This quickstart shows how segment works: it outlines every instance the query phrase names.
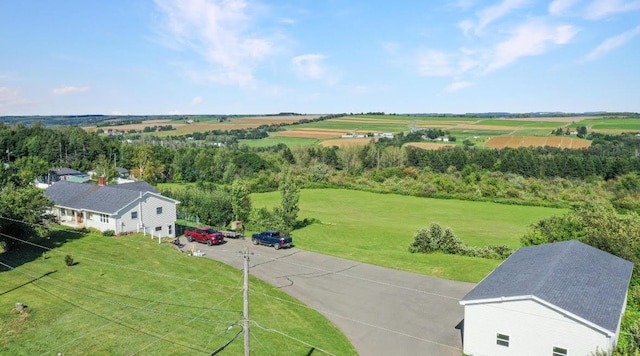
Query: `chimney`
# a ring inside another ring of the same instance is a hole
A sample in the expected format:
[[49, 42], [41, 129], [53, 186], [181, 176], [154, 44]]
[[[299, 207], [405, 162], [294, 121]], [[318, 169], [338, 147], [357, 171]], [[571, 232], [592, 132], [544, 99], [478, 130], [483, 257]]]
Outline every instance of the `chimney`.
[[98, 180], [98, 186], [106, 186], [107, 184], [107, 180], [106, 176], [100, 176]]

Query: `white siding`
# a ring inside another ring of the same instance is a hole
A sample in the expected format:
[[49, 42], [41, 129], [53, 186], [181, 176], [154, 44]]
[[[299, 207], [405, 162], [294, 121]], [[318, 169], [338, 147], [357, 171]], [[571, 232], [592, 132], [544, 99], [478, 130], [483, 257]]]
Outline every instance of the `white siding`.
[[[463, 350], [465, 354], [476, 356], [531, 355], [551, 355], [554, 346], [566, 349], [568, 355], [575, 356], [590, 355], [597, 347], [601, 350], [611, 350], [613, 341], [605, 334], [578, 321], [564, 315], [534, 300], [521, 300], [465, 305]], [[496, 340], [498, 333], [509, 336], [509, 347], [497, 345]]]
[[113, 217], [107, 214], [108, 222], [101, 221], [101, 213], [91, 212], [88, 211], [84, 214], [86, 215], [85, 226], [88, 228], [95, 228], [101, 231], [111, 230], [115, 231], [116, 221]]
[[[175, 201], [166, 197], [149, 194], [143, 194], [142, 200], [138, 199], [121, 210], [114, 217], [117, 221], [118, 233], [122, 233], [142, 231], [142, 226], [147, 227], [147, 233], [151, 233], [155, 236], [159, 235], [163, 237], [175, 235], [175, 230], [176, 210]], [[157, 214], [157, 207], [162, 207], [162, 214]], [[132, 212], [136, 212], [136, 217], [132, 219]], [[154, 229], [159, 226], [162, 228], [159, 232]], [[171, 225], [171, 234], [169, 234], [168, 225]]]

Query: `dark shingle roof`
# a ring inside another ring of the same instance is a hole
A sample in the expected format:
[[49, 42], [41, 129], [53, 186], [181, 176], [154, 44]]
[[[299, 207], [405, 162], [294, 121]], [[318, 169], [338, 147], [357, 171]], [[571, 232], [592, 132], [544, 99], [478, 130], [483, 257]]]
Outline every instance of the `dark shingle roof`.
[[534, 296], [595, 324], [609, 331], [616, 332], [623, 308], [626, 302], [625, 298], [633, 267], [632, 263], [575, 240], [571, 240], [542, 245], [521, 248], [506, 260], [464, 297], [462, 301], [480, 300], [507, 297]]
[[64, 168], [60, 167], [62, 168], [52, 169], [51, 168], [51, 172], [52, 172], [59, 176], [70, 175], [78, 175], [85, 174], [85, 173], [72, 169], [68, 168]]
[[129, 170], [125, 168], [121, 167], [116, 167], [116, 171], [120, 174], [128, 174], [129, 172]]
[[55, 202], [55, 204], [69, 208], [81, 210], [87, 210], [109, 214], [115, 213], [119, 210], [137, 199], [141, 193], [150, 192], [158, 194], [158, 191], [146, 182], [140, 182], [128, 183], [117, 185], [101, 186], [97, 186], [90, 184], [76, 183], [64, 181], [60, 181], [47, 188], [45, 195]]

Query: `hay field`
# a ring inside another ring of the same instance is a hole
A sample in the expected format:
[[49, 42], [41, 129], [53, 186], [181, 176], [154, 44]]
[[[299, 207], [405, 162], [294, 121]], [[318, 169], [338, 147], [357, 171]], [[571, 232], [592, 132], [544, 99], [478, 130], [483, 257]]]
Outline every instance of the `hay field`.
[[492, 138], [484, 145], [488, 147], [501, 149], [506, 147], [513, 148], [534, 146], [535, 147], [541, 147], [545, 146], [576, 149], [589, 147], [591, 143], [590, 141], [586, 140], [560, 136], [539, 137], [525, 136], [501, 136]]

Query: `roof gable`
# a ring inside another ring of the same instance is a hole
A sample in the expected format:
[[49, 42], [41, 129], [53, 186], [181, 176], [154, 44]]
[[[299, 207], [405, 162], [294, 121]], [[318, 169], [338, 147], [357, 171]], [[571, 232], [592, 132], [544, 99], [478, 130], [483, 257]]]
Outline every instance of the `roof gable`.
[[45, 195], [51, 199], [57, 205], [80, 210], [86, 210], [110, 214], [114, 214], [127, 205], [131, 203], [147, 192], [155, 194], [159, 192], [146, 182], [141, 182], [127, 183], [118, 185], [98, 186], [64, 181], [60, 181], [47, 188]]
[[626, 300], [627, 290], [634, 264], [625, 260], [575, 240], [571, 240], [542, 245], [521, 248], [501, 264], [462, 299], [462, 303], [477, 300], [484, 300], [504, 297], [508, 298], [528, 296], [534, 296], [612, 332], [616, 331]]

